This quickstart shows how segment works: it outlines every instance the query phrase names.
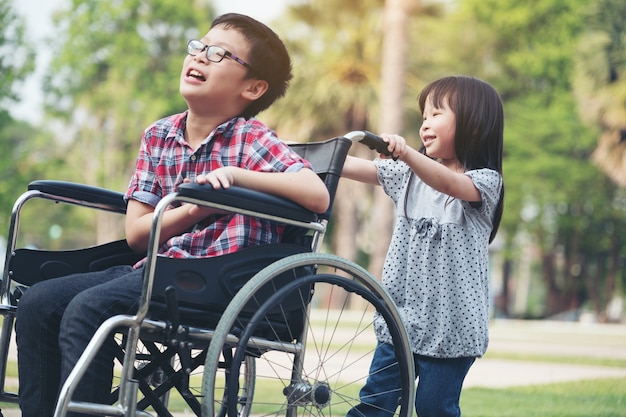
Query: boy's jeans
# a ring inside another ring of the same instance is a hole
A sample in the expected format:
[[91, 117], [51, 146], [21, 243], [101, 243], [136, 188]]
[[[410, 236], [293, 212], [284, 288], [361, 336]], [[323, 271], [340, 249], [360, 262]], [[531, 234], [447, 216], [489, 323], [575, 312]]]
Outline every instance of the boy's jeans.
[[[136, 314], [142, 286], [142, 269], [134, 270], [129, 266], [121, 266], [98, 272], [72, 275], [40, 282], [28, 289], [19, 301], [16, 318], [16, 339], [18, 350], [19, 396], [22, 417], [46, 417], [52, 415], [61, 384], [67, 377], [98, 327], [107, 319], [117, 314]], [[112, 337], [101, 349], [79, 384], [73, 399], [83, 401], [106, 402], [109, 396], [112, 382], [113, 362], [116, 348]]]
[[[475, 359], [474, 357], [442, 359], [413, 355], [418, 380], [415, 403], [417, 415], [421, 417], [461, 417], [459, 402], [463, 381]], [[391, 417], [398, 406], [400, 391], [400, 375], [392, 344], [378, 343], [370, 368], [370, 373], [365, 385], [361, 390], [360, 395], [361, 403], [348, 412], [348, 417]]]

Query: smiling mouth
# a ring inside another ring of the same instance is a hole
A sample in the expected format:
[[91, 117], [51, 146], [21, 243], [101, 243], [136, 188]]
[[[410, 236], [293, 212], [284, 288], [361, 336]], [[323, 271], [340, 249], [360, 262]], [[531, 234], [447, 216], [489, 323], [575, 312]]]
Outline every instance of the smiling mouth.
[[197, 79], [201, 81], [206, 81], [206, 79], [199, 71], [192, 69], [191, 69], [187, 72], [187, 76], [190, 77]]
[[435, 138], [433, 137], [427, 137], [429, 138], [424, 138], [423, 141], [424, 146], [427, 146], [433, 142], [434, 142]]

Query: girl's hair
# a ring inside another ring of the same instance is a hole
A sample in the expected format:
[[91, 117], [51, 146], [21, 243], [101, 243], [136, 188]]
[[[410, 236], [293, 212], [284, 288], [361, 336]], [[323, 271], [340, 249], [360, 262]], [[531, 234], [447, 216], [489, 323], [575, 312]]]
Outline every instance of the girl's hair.
[[268, 89], [261, 97], [250, 104], [240, 116], [247, 118], [253, 117], [268, 107], [285, 94], [292, 76], [292, 67], [290, 57], [283, 42], [274, 31], [264, 24], [248, 16], [235, 13], [227, 13], [216, 18], [212, 23], [211, 28], [219, 25], [237, 30], [248, 41], [250, 53], [246, 62], [253, 68], [248, 70], [248, 77], [254, 77], [268, 82]]
[[[489, 84], [477, 78], [466, 76], [452, 76], [439, 79], [427, 85], [421, 92], [418, 98], [420, 109], [422, 115], [428, 99], [435, 108], [442, 108], [446, 100], [456, 117], [455, 155], [466, 171], [484, 168], [492, 169], [502, 174], [504, 115], [502, 101], [496, 90]], [[493, 225], [489, 243], [495, 238], [503, 212], [504, 188], [502, 183], [500, 197], [494, 214]]]

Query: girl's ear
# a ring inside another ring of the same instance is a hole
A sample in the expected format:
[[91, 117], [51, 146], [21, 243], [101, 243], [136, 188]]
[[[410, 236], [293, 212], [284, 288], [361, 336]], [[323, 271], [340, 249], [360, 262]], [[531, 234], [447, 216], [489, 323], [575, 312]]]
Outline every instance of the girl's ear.
[[259, 98], [267, 91], [269, 86], [267, 81], [263, 80], [251, 79], [247, 87], [243, 92], [243, 97], [251, 101], [257, 100]]

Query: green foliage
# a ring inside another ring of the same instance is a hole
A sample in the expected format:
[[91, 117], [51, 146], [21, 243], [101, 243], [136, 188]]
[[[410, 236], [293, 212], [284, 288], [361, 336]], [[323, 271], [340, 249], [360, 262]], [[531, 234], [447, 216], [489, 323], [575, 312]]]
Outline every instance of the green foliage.
[[[214, 16], [211, 6], [198, 2], [184, 5], [174, 0], [161, 0], [146, 2], [139, 0], [117, 0], [104, 2], [95, 0], [72, 0], [64, 10], [57, 11], [54, 18], [56, 28], [54, 37], [48, 41], [54, 55], [44, 81], [45, 105], [48, 118], [65, 123], [57, 145], [50, 153], [50, 159], [63, 158], [65, 169], [49, 173], [58, 179], [80, 182], [121, 191], [125, 190], [133, 168], [143, 130], [151, 123], [164, 116], [184, 111], [187, 106], [178, 92], [181, 66], [186, 53], [185, 45], [189, 38], [202, 36], [208, 31]], [[124, 222], [117, 222], [113, 228], [98, 214], [98, 222], [108, 226], [97, 227], [101, 241], [118, 237]], [[94, 223], [94, 217], [79, 217], [74, 226], [65, 232], [71, 236], [80, 236], [80, 230]]]
[[178, 77], [187, 39], [198, 36], [200, 32], [208, 30], [212, 17], [211, 10], [203, 7], [181, 7], [177, 1], [167, 0], [147, 3], [136, 0], [104, 2], [84, 0], [74, 0], [70, 9], [57, 13], [55, 20], [61, 35], [54, 40], [54, 46], [58, 51], [52, 63], [47, 83], [49, 109], [69, 116], [77, 106], [84, 106], [93, 110], [113, 105], [117, 108], [122, 104], [120, 98], [133, 97], [132, 104], [127, 107], [135, 117], [149, 104], [158, 108], [149, 111], [162, 115], [182, 110], [183, 102], [178, 96]]
[[[495, 85], [503, 98], [505, 106], [505, 145], [504, 174], [507, 193], [501, 231], [507, 238], [506, 255], [513, 259], [521, 257], [520, 247], [514, 239], [522, 231], [539, 249], [540, 268], [547, 294], [545, 314], [580, 305], [589, 299], [595, 298], [596, 307], [607, 301], [598, 294], [591, 293], [587, 287], [610, 288], [601, 283], [609, 278], [609, 265], [619, 263], [625, 254], [614, 250], [621, 244], [606, 232], [613, 227], [622, 227], [625, 208], [608, 203], [618, 198], [619, 190], [589, 161], [597, 145], [597, 128], [584, 124], [579, 115], [572, 85], [578, 39], [585, 29], [588, 1], [539, 0], [531, 5], [513, 0], [464, 0], [453, 21], [464, 28], [454, 35], [466, 35], [459, 43], [479, 57], [461, 65]], [[477, 33], [472, 36], [466, 34], [475, 28]], [[450, 56], [442, 62], [451, 62], [455, 58]], [[619, 8], [614, 8], [612, 13], [619, 14]], [[586, 279], [595, 283], [587, 286]]]
[[578, 98], [581, 117], [592, 126], [598, 128], [598, 146], [594, 155], [594, 161], [611, 179], [622, 187], [626, 187], [626, 163], [623, 156], [626, 151], [626, 3], [618, 0], [602, 0], [590, 4], [585, 16], [587, 24], [586, 30], [578, 40], [575, 57], [574, 90]]
[[609, 41], [602, 47], [598, 48], [599, 58], [596, 62], [586, 62], [592, 68], [596, 65], [601, 65], [604, 70], [591, 76], [595, 81], [601, 82], [593, 85], [595, 87], [603, 87], [605, 83], [610, 83], [619, 81], [623, 82], [626, 75], [626, 3], [618, 0], [600, 0], [592, 3], [588, 7], [587, 20], [587, 28], [585, 36], [596, 34], [605, 34]]
[[[0, 111], [0, 147], [3, 151], [0, 155], [0, 224], [7, 228], [7, 229], [0, 231], [0, 236], [4, 236], [8, 229], [10, 214], [14, 203], [18, 196], [27, 190], [28, 183], [36, 179], [65, 179], [71, 167], [67, 166], [61, 154], [57, 152], [56, 140], [51, 133], [34, 127], [25, 122], [13, 120], [6, 112]], [[50, 214], [49, 210], [44, 208], [25, 214], [23, 221], [29, 225], [40, 224], [39, 230], [45, 230], [56, 221]], [[28, 243], [38, 243], [42, 240], [31, 238], [27, 239]]]
[[[592, 184], [602, 178], [598, 171], [590, 164], [588, 159], [595, 144], [594, 138], [577, 117], [572, 97], [563, 92], [550, 107], [543, 102], [542, 97], [529, 95], [506, 104], [506, 125], [504, 171], [507, 196], [503, 227], [506, 233], [514, 235], [520, 226], [543, 229], [546, 225], [544, 211], [579, 199], [581, 189], [590, 192], [598, 189]], [[553, 242], [537, 242], [549, 248]], [[554, 231], [555, 225], [551, 225], [550, 230]], [[523, 226], [520, 221], [526, 222]]]
[[560, 0], [540, 0], [528, 3], [511, 0], [465, 0], [460, 3], [461, 13], [468, 14], [475, 23], [488, 30], [490, 42], [487, 47], [493, 52], [490, 62], [486, 62], [486, 66], [492, 66], [490, 80], [497, 85], [502, 95], [507, 99], [511, 96], [542, 93], [550, 95], [556, 90], [569, 90], [573, 65], [572, 58], [573, 46], [577, 36], [583, 28], [582, 10], [586, 7], [587, 0], [564, 1]]
[[[597, 156], [598, 135], [620, 138], [619, 129], [626, 130], [624, 33], [625, 3], [620, 0], [538, 0], [530, 3], [513, 0], [463, 0], [448, 2], [422, 1], [411, 17], [405, 99], [400, 105], [407, 118], [405, 136], [415, 140], [420, 123], [415, 97], [425, 83], [441, 76], [461, 73], [477, 76], [493, 84], [503, 96], [505, 108], [505, 160], [506, 204], [500, 232], [506, 239], [505, 256], [515, 262], [522, 256], [517, 237], [526, 236], [539, 250], [540, 265], [532, 265], [532, 271], [542, 272], [547, 296], [555, 292], [569, 297], [567, 305], [579, 306], [594, 299], [599, 309], [626, 274], [615, 269], [624, 262], [625, 243], [621, 237], [625, 217], [624, 190], [612, 184], [590, 161]], [[27, 180], [42, 177], [74, 180], [124, 190], [132, 167], [142, 129], [159, 117], [185, 109], [177, 88], [186, 39], [205, 33], [212, 18], [212, 10], [195, 2], [182, 8], [176, 0], [145, 2], [138, 0], [73, 0], [67, 9], [56, 14], [56, 37], [49, 42], [55, 53], [46, 82], [48, 116], [71, 125], [57, 141], [3, 118], [0, 136], [3, 148], [13, 150], [0, 156], [4, 207], [16, 196], [10, 189], [22, 189]], [[260, 117], [294, 140], [320, 140], [355, 129], [376, 129], [380, 108], [384, 0], [345, 1], [313, 0], [293, 3], [281, 20], [271, 25], [285, 41], [294, 61], [294, 78], [287, 95]], [[16, 20], [6, 18], [7, 0], [0, 0], [0, 21], [6, 24], [0, 43], [0, 98], [7, 96], [5, 85], [14, 85], [25, 69], [5, 73], [4, 65], [20, 62], [10, 53], [4, 54], [3, 44]], [[607, 154], [620, 161], [626, 142], [621, 142]], [[371, 201], [371, 196], [360, 196], [359, 202]], [[79, 217], [79, 227], [90, 221]]]
[[0, 32], [0, 75], [0, 110], [10, 102], [18, 99], [19, 95], [15, 90], [17, 83], [25, 79], [34, 69], [34, 54], [33, 47], [27, 43], [24, 34], [25, 27], [23, 18], [17, 16], [12, 7], [12, 0], [0, 0], [0, 26], [2, 29]]
[[380, 54], [382, 35], [381, 21], [383, 0], [354, 1], [337, 3], [331, 0], [320, 0], [299, 3], [288, 8], [288, 19], [276, 23], [276, 30], [283, 38], [292, 58], [294, 71], [294, 78], [287, 94], [262, 116], [269, 123], [280, 123], [280, 128], [289, 132], [296, 140], [323, 139], [352, 130], [371, 128], [371, 121], [377, 110], [377, 92], [380, 76]]
[[[45, 85], [47, 118], [46, 125], [37, 131], [33, 127], [13, 122], [4, 114], [0, 128], [0, 140], [3, 148], [12, 150], [1, 155], [0, 219], [7, 218], [13, 202], [31, 180], [43, 178], [82, 182], [119, 190], [125, 189], [137, 152], [142, 131], [152, 122], [166, 115], [185, 110], [185, 104], [178, 91], [180, 72], [188, 38], [205, 35], [214, 17], [212, 7], [198, 3], [184, 6], [173, 0], [144, 2], [139, 0], [118, 0], [105, 2], [93, 0], [74, 0], [67, 3], [67, 9], [58, 11], [54, 17], [56, 23], [55, 36], [46, 43], [53, 50], [53, 59], [46, 73]], [[85, 214], [70, 207], [59, 210], [38, 209], [24, 213], [24, 220], [35, 231], [26, 238], [26, 243], [49, 245], [48, 227], [55, 224], [63, 225], [64, 239], [70, 248], [95, 243], [84, 231], [94, 229], [95, 213]], [[32, 67], [32, 58], [21, 64], [31, 51], [24, 46], [22, 21], [11, 12], [5, 0], [0, 0], [0, 20], [4, 28], [0, 42], [0, 67], [3, 75], [0, 81], [0, 99], [8, 94], [9, 88], [15, 81], [24, 77]], [[121, 222], [109, 231], [112, 236], [118, 236]], [[53, 125], [57, 139], [46, 129]], [[11, 49], [2, 47], [4, 41], [11, 43]]]
[[[277, 30], [282, 36], [292, 57], [294, 69], [294, 78], [287, 96], [278, 102], [262, 116], [270, 121], [278, 123], [281, 129], [287, 131], [297, 140], [321, 140], [353, 130], [365, 129], [376, 130], [380, 114], [383, 110], [379, 107], [381, 70], [383, 57], [382, 45], [385, 29], [383, 22], [384, 0], [341, 1], [317, 0], [296, 3], [288, 8], [286, 18], [276, 23]], [[406, 83], [405, 101], [398, 104], [404, 109], [410, 124], [407, 128], [413, 136], [417, 136], [421, 118], [416, 112], [416, 96], [425, 83], [431, 80], [422, 76], [423, 69], [428, 67], [429, 56], [417, 51], [410, 45], [408, 56], [409, 66]], [[414, 23], [409, 26], [417, 40], [422, 35], [422, 20], [442, 15], [443, 9], [434, 2], [425, 2], [419, 7], [415, 7], [411, 18]]]
[[[59, 36], [51, 40], [55, 55], [45, 82], [47, 110], [53, 115], [66, 119], [79, 128], [75, 137], [64, 139], [74, 142], [69, 162], [77, 167], [86, 162], [86, 169], [80, 174], [83, 181], [121, 190], [127, 183], [138, 148], [138, 142], [142, 132], [149, 124], [163, 116], [183, 111], [186, 107], [178, 92], [180, 71], [188, 38], [201, 36], [208, 30], [213, 17], [212, 8], [196, 3], [182, 7], [176, 0], [160, 0], [147, 3], [139, 0], [122, 0], [107, 2], [91, 0], [74, 0], [69, 8], [58, 13], [55, 18]], [[90, 161], [84, 161], [85, 150], [91, 155]]]
[[13, 121], [6, 111], [0, 111], [0, 147], [4, 150], [0, 154], [0, 224], [8, 226], [8, 219], [16, 194], [14, 190], [19, 189], [24, 190], [25, 175], [30, 175], [29, 166], [21, 162], [25, 159], [26, 147], [27, 143], [23, 135], [18, 136], [21, 132], [18, 126], [18, 122]]
[[[579, 115], [572, 85], [578, 40], [588, 26], [588, 1], [539, 0], [530, 4], [513, 0], [463, 0], [446, 9], [428, 3], [428, 14], [422, 10], [412, 17], [405, 109], [408, 122], [404, 135], [416, 137], [419, 120], [415, 107], [415, 95], [426, 82], [444, 75], [464, 73], [482, 78], [494, 85], [502, 95], [505, 106], [505, 148], [504, 171], [506, 190], [506, 205], [500, 231], [506, 239], [505, 257], [518, 260], [522, 253], [516, 237], [526, 235], [540, 250], [539, 262], [546, 262], [533, 269], [541, 273], [546, 289], [540, 293], [562, 299], [543, 312], [558, 311], [568, 305], [581, 305], [595, 296], [598, 304], [606, 302], [606, 296], [589, 294], [588, 287], [595, 285], [611, 294], [610, 265], [622, 262], [621, 240], [608, 230], [621, 230], [624, 206], [617, 204], [621, 193], [590, 161], [597, 144], [597, 125], [585, 125]], [[289, 94], [269, 116], [285, 127], [305, 132], [301, 137], [324, 138], [346, 130], [375, 127], [378, 109], [382, 27], [382, 2], [351, 5], [349, 12], [342, 7], [331, 7], [324, 1], [303, 2], [290, 9], [290, 20], [283, 20], [289, 48], [294, 58], [296, 76]], [[611, 0], [604, 0], [604, 12], [596, 16], [612, 16], [610, 28], [620, 28], [622, 5], [610, 6]], [[545, 298], [541, 304], [554, 302]], [[558, 262], [558, 254], [566, 258]]]

